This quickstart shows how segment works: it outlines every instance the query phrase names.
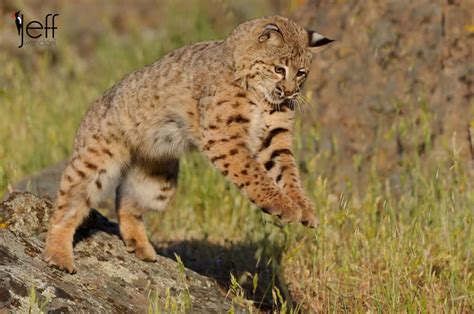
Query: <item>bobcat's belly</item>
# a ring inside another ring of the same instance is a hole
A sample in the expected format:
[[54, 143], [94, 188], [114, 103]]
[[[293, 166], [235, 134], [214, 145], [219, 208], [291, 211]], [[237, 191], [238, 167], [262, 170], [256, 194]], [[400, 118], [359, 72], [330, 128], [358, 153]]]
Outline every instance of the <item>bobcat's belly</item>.
[[137, 149], [143, 157], [153, 160], [176, 158], [179, 158], [182, 154], [190, 149], [193, 145], [190, 139], [189, 132], [184, 124], [184, 122], [178, 119], [169, 119], [155, 127], [151, 127], [142, 134], [143, 138], [137, 142], [140, 143]]

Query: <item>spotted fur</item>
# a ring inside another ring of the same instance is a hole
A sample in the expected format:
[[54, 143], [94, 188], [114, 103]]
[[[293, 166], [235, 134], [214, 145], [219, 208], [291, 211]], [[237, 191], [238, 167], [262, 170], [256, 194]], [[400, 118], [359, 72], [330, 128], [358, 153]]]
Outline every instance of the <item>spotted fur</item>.
[[142, 219], [146, 210], [164, 210], [176, 189], [180, 156], [194, 146], [198, 148], [223, 175], [234, 184], [265, 212], [278, 216], [285, 222], [301, 222], [312, 227], [318, 225], [314, 210], [302, 189], [292, 149], [293, 127], [295, 115], [294, 102], [305, 79], [315, 49], [328, 41], [323, 36], [305, 30], [290, 20], [281, 17], [260, 18], [240, 25], [224, 40], [198, 43], [175, 50], [149, 66], [129, 74], [110, 89], [90, 107], [78, 130], [71, 159], [63, 174], [46, 242], [45, 257], [49, 263], [70, 272], [74, 271], [72, 242], [75, 230], [93, 206], [97, 206], [108, 190], [116, 189], [116, 203], [122, 237], [129, 250], [134, 252], [140, 259], [153, 261], [157, 257], [147, 238]]

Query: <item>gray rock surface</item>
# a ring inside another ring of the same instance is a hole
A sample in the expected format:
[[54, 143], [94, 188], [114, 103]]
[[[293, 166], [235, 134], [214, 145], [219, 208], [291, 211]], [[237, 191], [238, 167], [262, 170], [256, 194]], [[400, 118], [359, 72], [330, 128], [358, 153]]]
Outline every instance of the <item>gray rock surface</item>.
[[60, 178], [63, 171], [67, 164], [67, 160], [64, 160], [56, 164], [50, 166], [33, 175], [27, 176], [23, 178], [19, 181], [13, 184], [13, 190], [22, 191], [28, 191], [42, 197], [45, 196], [52, 198], [55, 198], [59, 187]]
[[[41, 257], [52, 202], [46, 198], [40, 198], [33, 194], [15, 192], [10, 195], [6, 201], [0, 204], [0, 311], [25, 312], [44, 303], [45, 310], [57, 313], [80, 312], [117, 312], [130, 313], [147, 311], [151, 301], [157, 303], [163, 312], [167, 298], [167, 289], [169, 292], [168, 303], [188, 304], [187, 311], [198, 313], [218, 313], [228, 311], [232, 304], [215, 282], [188, 269], [180, 269], [179, 263], [159, 255], [157, 263], [147, 263], [140, 261], [126, 251], [124, 246], [118, 235], [118, 226], [94, 210], [75, 235], [75, 261], [78, 272], [73, 275], [48, 267]], [[31, 288], [36, 289], [37, 302], [30, 301]]]

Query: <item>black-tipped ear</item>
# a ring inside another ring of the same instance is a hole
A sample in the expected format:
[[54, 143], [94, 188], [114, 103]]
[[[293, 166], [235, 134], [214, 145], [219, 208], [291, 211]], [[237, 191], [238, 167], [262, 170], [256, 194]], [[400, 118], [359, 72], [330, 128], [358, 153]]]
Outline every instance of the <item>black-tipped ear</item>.
[[259, 37], [259, 42], [261, 43], [266, 42], [269, 44], [273, 45], [278, 46], [283, 42], [283, 38], [280, 29], [274, 24], [266, 24], [262, 32]]
[[308, 46], [311, 47], [320, 47], [328, 44], [334, 41], [334, 40], [327, 38], [324, 36], [314, 31], [308, 30], [307, 29], [308, 39]]

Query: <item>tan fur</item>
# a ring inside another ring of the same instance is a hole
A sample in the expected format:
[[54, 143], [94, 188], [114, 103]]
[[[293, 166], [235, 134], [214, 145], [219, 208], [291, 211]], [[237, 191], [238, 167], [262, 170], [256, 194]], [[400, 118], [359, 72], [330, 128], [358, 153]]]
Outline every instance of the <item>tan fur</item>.
[[[267, 212], [279, 216], [286, 222], [302, 222], [314, 228], [317, 224], [313, 207], [304, 194], [292, 150], [294, 114], [294, 100], [306, 75], [301, 75], [300, 69], [308, 70], [312, 58], [311, 38], [305, 30], [289, 20], [280, 16], [253, 20], [238, 26], [226, 40], [197, 43], [171, 52], [160, 60], [127, 76], [116, 84], [91, 106], [77, 132], [72, 157], [62, 176], [57, 199], [46, 242], [45, 257], [49, 263], [70, 272], [74, 271], [72, 241], [75, 230], [89, 212], [89, 208], [98, 204], [107, 190], [117, 189], [117, 208], [121, 233], [126, 246], [142, 260], [155, 260], [155, 253], [147, 238], [142, 219], [145, 210], [163, 210], [176, 189], [179, 157], [193, 146], [201, 150], [217, 168], [258, 206]], [[280, 67], [285, 69], [283, 76]]]

